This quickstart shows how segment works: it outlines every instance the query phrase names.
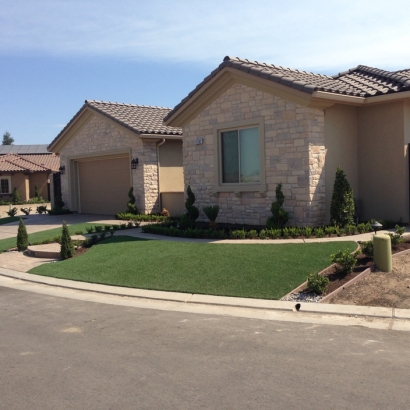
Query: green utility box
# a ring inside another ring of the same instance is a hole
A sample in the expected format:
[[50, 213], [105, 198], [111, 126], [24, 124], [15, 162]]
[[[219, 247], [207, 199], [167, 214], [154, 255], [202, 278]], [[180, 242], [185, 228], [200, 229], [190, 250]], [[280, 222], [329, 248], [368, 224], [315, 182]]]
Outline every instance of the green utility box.
[[385, 234], [375, 234], [373, 239], [374, 247], [374, 262], [377, 269], [383, 272], [392, 272], [392, 262], [391, 243], [391, 239], [389, 235]]

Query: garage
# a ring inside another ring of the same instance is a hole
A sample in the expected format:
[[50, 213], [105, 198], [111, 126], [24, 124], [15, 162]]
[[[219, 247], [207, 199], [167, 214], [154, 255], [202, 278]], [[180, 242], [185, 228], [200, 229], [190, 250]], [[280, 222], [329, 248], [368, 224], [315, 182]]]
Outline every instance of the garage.
[[79, 212], [84, 213], [89, 213], [113, 215], [119, 212], [125, 212], [128, 199], [128, 192], [131, 186], [130, 175], [130, 165], [129, 156], [110, 158], [98, 158], [84, 159], [77, 161], [78, 167], [79, 203]]

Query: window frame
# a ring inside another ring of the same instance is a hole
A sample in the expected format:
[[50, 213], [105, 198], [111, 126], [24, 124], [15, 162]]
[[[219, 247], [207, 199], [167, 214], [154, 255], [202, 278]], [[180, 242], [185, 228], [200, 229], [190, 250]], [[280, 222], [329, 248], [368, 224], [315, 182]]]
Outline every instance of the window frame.
[[[11, 176], [0, 176], [0, 195], [10, 195], [12, 193], [11, 184]], [[1, 192], [1, 180], [8, 180], [9, 191], [10, 192], [6, 193]]]
[[[266, 192], [267, 189], [266, 184], [265, 161], [266, 161], [264, 138], [265, 134], [264, 129], [264, 117], [258, 117], [252, 119], [216, 124], [213, 127], [213, 141], [215, 149], [214, 162], [214, 184], [212, 190], [214, 193], [219, 192], [232, 192], [236, 193], [245, 192]], [[259, 146], [260, 174], [260, 182], [248, 182], [226, 183], [222, 183], [222, 151], [221, 136], [222, 132], [233, 131], [242, 129], [258, 127]]]

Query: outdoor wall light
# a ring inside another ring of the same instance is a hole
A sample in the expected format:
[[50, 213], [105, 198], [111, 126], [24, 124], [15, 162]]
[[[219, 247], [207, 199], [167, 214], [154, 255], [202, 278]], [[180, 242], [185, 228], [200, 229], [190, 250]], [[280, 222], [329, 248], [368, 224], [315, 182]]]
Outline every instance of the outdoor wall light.
[[61, 174], [65, 174], [65, 167], [63, 164], [61, 167], [60, 165], [59, 171]]
[[371, 225], [374, 230], [374, 231], [376, 235], [376, 231], [381, 228], [382, 228], [382, 224], [381, 224], [377, 221], [375, 221], [375, 222], [371, 224]]
[[132, 159], [131, 163], [131, 167], [132, 169], [136, 169], [138, 164], [138, 158], [133, 158], [135, 159]]

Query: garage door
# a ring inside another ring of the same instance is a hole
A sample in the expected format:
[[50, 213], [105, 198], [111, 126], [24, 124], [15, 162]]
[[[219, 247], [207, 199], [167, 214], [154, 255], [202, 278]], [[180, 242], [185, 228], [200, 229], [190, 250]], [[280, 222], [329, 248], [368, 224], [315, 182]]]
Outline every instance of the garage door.
[[78, 162], [80, 202], [80, 213], [91, 213], [113, 215], [119, 212], [123, 212], [127, 209], [126, 205], [128, 201], [128, 192], [131, 186], [130, 177], [130, 164], [128, 156], [119, 158], [91, 160]]

